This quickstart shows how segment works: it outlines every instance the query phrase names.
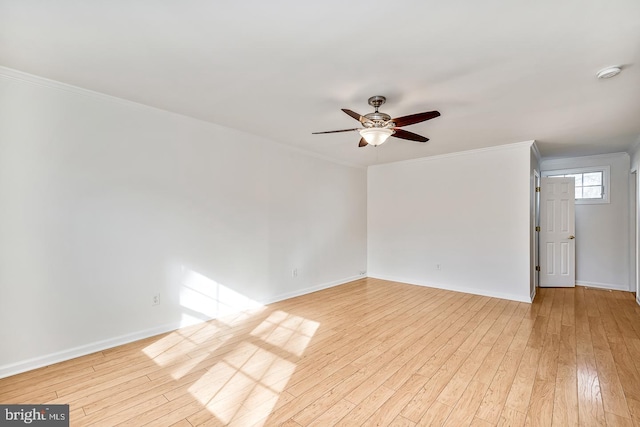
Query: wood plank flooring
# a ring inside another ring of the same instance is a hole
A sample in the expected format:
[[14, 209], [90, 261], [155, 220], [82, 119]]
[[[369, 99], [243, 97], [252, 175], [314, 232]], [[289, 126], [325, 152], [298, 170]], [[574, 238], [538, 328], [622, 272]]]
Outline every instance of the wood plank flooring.
[[373, 279], [362, 280], [194, 326], [0, 380], [0, 403], [70, 404], [71, 426], [262, 426], [347, 426], [370, 425], [399, 426], [435, 425], [458, 426], [594, 426], [601, 425], [640, 426], [640, 309], [631, 293], [582, 288], [540, 289], [533, 305]]

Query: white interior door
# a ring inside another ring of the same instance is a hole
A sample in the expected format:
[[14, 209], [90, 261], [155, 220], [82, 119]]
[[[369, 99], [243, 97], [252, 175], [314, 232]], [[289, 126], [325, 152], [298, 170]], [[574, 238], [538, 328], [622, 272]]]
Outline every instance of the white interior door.
[[540, 204], [540, 233], [539, 237], [540, 249], [540, 264], [539, 287], [575, 287], [575, 178], [549, 178], [543, 177], [541, 181]]

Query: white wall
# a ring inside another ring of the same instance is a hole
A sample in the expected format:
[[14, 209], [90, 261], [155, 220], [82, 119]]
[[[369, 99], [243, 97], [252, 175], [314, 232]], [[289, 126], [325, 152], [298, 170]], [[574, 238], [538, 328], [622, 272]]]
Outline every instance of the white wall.
[[370, 167], [368, 173], [368, 276], [523, 301], [530, 301], [530, 196], [531, 142], [527, 142], [456, 154]]
[[547, 160], [541, 162], [542, 171], [610, 165], [610, 204], [576, 204], [576, 283], [580, 285], [622, 290], [631, 290], [629, 278], [631, 242], [629, 197], [630, 159], [628, 153]]
[[[228, 312], [227, 304], [248, 305], [252, 301], [269, 302], [352, 280], [366, 270], [366, 170], [333, 163], [245, 133], [112, 98], [0, 68], [0, 343], [0, 377], [171, 329]], [[153, 294], [161, 293], [161, 305], [151, 307]]]

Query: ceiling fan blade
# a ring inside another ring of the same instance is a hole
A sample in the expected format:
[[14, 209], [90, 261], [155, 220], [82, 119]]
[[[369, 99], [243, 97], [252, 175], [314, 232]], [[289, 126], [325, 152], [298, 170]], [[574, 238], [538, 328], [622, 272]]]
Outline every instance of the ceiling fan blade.
[[359, 128], [354, 128], [352, 129], [335, 130], [331, 131], [315, 132], [311, 133], [314, 134], [320, 134], [337, 133], [341, 132], [356, 131], [361, 129]]
[[402, 127], [432, 119], [441, 115], [438, 111], [429, 111], [431, 112], [426, 112], [414, 114], [392, 119], [396, 127]]
[[361, 138], [359, 142], [358, 147], [363, 147], [369, 144], [367, 142], [364, 138]]
[[394, 128], [395, 133], [390, 136], [394, 137], [413, 141], [421, 142], [425, 142], [429, 141], [429, 139], [425, 137], [412, 132], [411, 132], [401, 129]]
[[365, 123], [373, 122], [371, 120], [351, 110], [347, 109], [342, 109], [343, 113], [344, 112], [353, 118], [359, 121], [364, 124]]

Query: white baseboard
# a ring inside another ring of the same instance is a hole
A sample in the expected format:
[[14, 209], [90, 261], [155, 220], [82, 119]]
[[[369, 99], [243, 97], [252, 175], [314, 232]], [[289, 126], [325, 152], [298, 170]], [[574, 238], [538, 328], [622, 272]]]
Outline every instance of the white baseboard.
[[42, 356], [29, 359], [11, 364], [0, 366], [0, 378], [3, 378], [57, 363], [76, 358], [121, 345], [150, 337], [175, 330], [180, 327], [180, 322], [164, 325], [108, 339], [95, 342]]
[[628, 287], [622, 285], [603, 283], [598, 282], [576, 281], [576, 286], [581, 286], [595, 288], [624, 291], [629, 291]]
[[530, 296], [498, 292], [476, 288], [470, 288], [458, 286], [453, 286], [445, 284], [440, 284], [429, 283], [409, 278], [398, 277], [376, 274], [369, 274], [368, 277], [378, 279], [399, 282], [413, 285], [422, 286], [471, 294], [491, 297], [521, 302], [531, 303], [532, 301]]
[[268, 299], [259, 302], [265, 305], [280, 301], [315, 292], [348, 283], [357, 280], [362, 279], [366, 277], [366, 275], [359, 275], [357, 276], [353, 276], [346, 278], [317, 285], [305, 288], [291, 292], [280, 294]]
[[531, 292], [530, 296], [531, 300], [530, 302], [533, 302], [535, 298], [537, 290], [536, 286], [534, 286], [532, 291]]
[[[83, 356], [136, 341], [165, 333], [174, 331], [185, 326], [181, 321], [171, 323], [95, 342], [42, 356], [29, 359], [15, 363], [0, 366], [0, 379], [68, 360]], [[359, 275], [317, 285], [295, 291], [277, 295], [259, 302], [265, 305], [291, 298], [311, 293], [361, 279], [367, 277], [363, 275]], [[195, 323], [201, 323], [214, 319], [208, 318]]]
[[639, 291], [636, 295], [636, 301], [638, 304], [639, 306], [640, 304], [640, 293]]

